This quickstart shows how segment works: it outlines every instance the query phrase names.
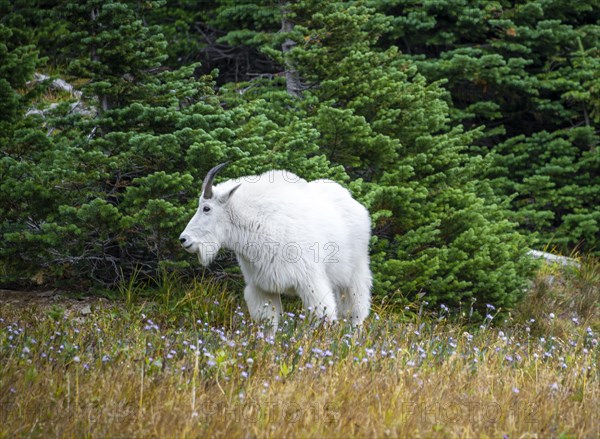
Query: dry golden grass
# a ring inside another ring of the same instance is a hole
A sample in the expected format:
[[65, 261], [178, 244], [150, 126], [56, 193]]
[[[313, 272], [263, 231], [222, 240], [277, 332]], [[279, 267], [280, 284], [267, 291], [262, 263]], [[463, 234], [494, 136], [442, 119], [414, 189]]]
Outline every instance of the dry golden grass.
[[[222, 292], [196, 284], [163, 304], [143, 304], [130, 298], [129, 306], [113, 305], [98, 306], [89, 317], [64, 316], [58, 307], [48, 311], [3, 305], [0, 318], [0, 436], [69, 437], [493, 437], [599, 437], [600, 377], [598, 367], [598, 283], [592, 275], [583, 288], [595, 299], [585, 316], [576, 313], [582, 304], [562, 299], [585, 277], [583, 270], [556, 278], [552, 287], [539, 281], [531, 296], [538, 301], [534, 316], [525, 316], [532, 304], [527, 300], [515, 316], [494, 324], [487, 319], [482, 326], [448, 320], [444, 314], [407, 318], [381, 310], [358, 332], [342, 324], [313, 327], [299, 315], [288, 316], [273, 340], [265, 336], [261, 327], [250, 324], [244, 312]], [[195, 307], [177, 307], [194, 299]]]

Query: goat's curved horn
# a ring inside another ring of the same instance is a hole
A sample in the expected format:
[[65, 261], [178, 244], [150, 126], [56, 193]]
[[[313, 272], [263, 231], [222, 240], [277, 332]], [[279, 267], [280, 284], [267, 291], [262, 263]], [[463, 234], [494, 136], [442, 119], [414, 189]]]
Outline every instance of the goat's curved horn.
[[206, 199], [211, 199], [213, 195], [212, 188], [212, 183], [214, 178], [219, 171], [229, 163], [229, 161], [220, 164], [212, 168], [206, 175], [202, 185], [202, 197]]

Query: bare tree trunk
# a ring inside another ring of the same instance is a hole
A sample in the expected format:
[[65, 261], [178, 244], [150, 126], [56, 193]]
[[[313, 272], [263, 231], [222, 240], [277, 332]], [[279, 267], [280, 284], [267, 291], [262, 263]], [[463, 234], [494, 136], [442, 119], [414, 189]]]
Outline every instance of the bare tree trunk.
[[[298, 98], [302, 90], [302, 84], [297, 71], [293, 66], [289, 58], [288, 53], [298, 44], [290, 38], [286, 38], [282, 45], [282, 51], [284, 55], [285, 63], [285, 72], [287, 92], [292, 96]], [[295, 25], [288, 19], [289, 11], [289, 3], [285, 3], [282, 7], [282, 21], [281, 32], [288, 33], [292, 31]]]

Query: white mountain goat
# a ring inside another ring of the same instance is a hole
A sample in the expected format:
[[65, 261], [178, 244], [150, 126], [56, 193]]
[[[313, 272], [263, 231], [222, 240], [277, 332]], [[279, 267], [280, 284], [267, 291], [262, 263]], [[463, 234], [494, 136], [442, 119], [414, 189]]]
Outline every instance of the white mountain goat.
[[246, 283], [244, 295], [251, 317], [256, 321], [266, 321], [276, 328], [282, 311], [280, 294], [297, 294], [301, 299], [305, 309], [313, 312], [317, 317], [330, 319], [346, 318], [354, 325], [361, 324], [369, 314], [372, 279], [369, 264], [370, 217], [367, 210], [351, 196], [348, 190], [330, 180], [307, 181], [287, 171], [270, 171], [258, 176], [247, 176], [212, 186], [215, 175], [227, 164], [223, 163], [211, 169], [204, 179], [198, 209], [179, 238], [182, 245], [188, 252], [197, 254], [200, 262], [205, 266], [213, 261], [221, 247], [232, 250], [236, 255]]

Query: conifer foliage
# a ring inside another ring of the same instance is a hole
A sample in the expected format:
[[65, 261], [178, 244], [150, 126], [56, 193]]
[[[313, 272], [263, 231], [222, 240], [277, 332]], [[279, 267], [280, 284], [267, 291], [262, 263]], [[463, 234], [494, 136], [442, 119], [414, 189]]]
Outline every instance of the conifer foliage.
[[[584, 2], [567, 12], [563, 3], [531, 1], [515, 7], [504, 2], [320, 1], [119, 2], [115, 1], [50, 2], [42, 9], [25, 0], [1, 4], [0, 133], [0, 228], [3, 283], [66, 282], [112, 285], [137, 271], [153, 277], [160, 269], [193, 271], [197, 263], [179, 248], [177, 237], [195, 209], [202, 176], [216, 163], [231, 160], [221, 179], [279, 168], [289, 169], [307, 179], [332, 178], [346, 185], [371, 212], [373, 229], [371, 253], [376, 299], [402, 304], [422, 294], [428, 303], [485, 310], [487, 304], [510, 309], [523, 294], [530, 265], [526, 252], [536, 230], [567, 250], [581, 242], [593, 249], [598, 236], [597, 79], [592, 73], [597, 60], [593, 7]], [[31, 82], [35, 71], [68, 81], [83, 94], [54, 91], [48, 82]], [[517, 233], [517, 222], [527, 234]]]
[[600, 28], [600, 3], [596, 0], [572, 2], [560, 0], [529, 0], [521, 2], [495, 1], [451, 1], [417, 2], [413, 0], [371, 1], [378, 11], [393, 18], [382, 45], [397, 44], [405, 58], [412, 60], [429, 80], [446, 80], [444, 87], [451, 93], [453, 121], [470, 127], [481, 126], [486, 129], [472, 150], [479, 154], [490, 154], [491, 164], [487, 175], [492, 181], [496, 193], [512, 197], [511, 206], [522, 229], [537, 236], [537, 246], [554, 248], [567, 253], [575, 251], [600, 254], [600, 190], [598, 149], [600, 120], [599, 106]]

